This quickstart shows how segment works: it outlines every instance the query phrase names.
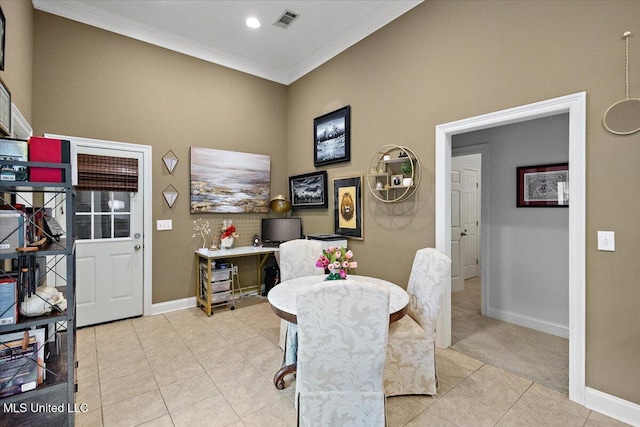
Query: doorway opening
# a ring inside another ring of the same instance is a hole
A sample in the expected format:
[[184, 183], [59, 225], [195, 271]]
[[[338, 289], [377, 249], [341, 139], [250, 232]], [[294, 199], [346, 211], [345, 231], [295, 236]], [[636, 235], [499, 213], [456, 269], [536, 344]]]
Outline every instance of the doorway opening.
[[[519, 166], [568, 160], [568, 114], [561, 114], [457, 135], [452, 138], [451, 231], [452, 260], [456, 258], [456, 247], [460, 248], [460, 276], [457, 281], [452, 268], [452, 349], [564, 393], [568, 392], [568, 327], [569, 313], [568, 290], [568, 210], [564, 208], [531, 209], [517, 208], [515, 170]], [[481, 238], [475, 237], [474, 218], [480, 218], [482, 240], [487, 240], [488, 253], [473, 259], [473, 244]], [[484, 190], [480, 202], [473, 203], [476, 169], [481, 169], [482, 174], [480, 188]], [[482, 280], [474, 274], [472, 260], [482, 259]], [[472, 163], [469, 152], [482, 151], [487, 153]], [[457, 195], [454, 177], [466, 175]], [[482, 160], [491, 165], [482, 170]], [[483, 214], [475, 212], [482, 205]], [[460, 214], [456, 214], [456, 205], [460, 206]], [[464, 156], [458, 156], [463, 149]]]
[[[584, 406], [585, 392], [585, 244], [586, 206], [585, 202], [586, 134], [586, 93], [582, 92], [575, 94], [539, 102], [445, 124], [436, 126], [436, 248], [451, 256], [451, 190], [450, 186], [452, 143], [452, 136], [463, 133], [567, 113], [569, 117], [569, 180], [571, 184], [571, 201], [568, 209], [569, 225], [569, 259], [568, 263], [569, 285], [569, 399]], [[451, 283], [448, 283], [437, 328], [436, 345], [442, 348], [451, 346]], [[482, 240], [483, 253], [487, 254], [485, 238]]]

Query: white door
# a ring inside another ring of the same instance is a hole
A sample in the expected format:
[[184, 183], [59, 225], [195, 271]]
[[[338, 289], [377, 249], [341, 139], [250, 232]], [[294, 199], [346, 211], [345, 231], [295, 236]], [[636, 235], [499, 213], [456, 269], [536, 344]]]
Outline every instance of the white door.
[[451, 291], [455, 292], [464, 290], [464, 282], [463, 273], [461, 270], [461, 262], [464, 258], [462, 252], [462, 230], [463, 220], [461, 217], [462, 210], [460, 205], [462, 201], [462, 175], [460, 170], [452, 163], [451, 170], [451, 261]]
[[464, 166], [461, 171], [462, 179], [462, 190], [460, 207], [461, 211], [460, 215], [462, 232], [461, 233], [462, 237], [460, 241], [461, 249], [461, 255], [462, 273], [463, 279], [468, 279], [477, 276], [478, 258], [479, 254], [478, 235], [477, 231], [478, 227], [478, 213], [479, 209], [478, 202], [478, 179], [479, 171], [468, 166]]
[[[75, 207], [76, 251], [76, 276], [77, 326], [84, 326], [142, 315], [143, 309], [144, 284], [143, 279], [143, 192], [132, 193], [118, 192], [86, 191], [78, 190], [76, 194]], [[143, 154], [138, 152], [89, 147], [85, 147], [78, 145], [78, 153], [108, 156], [138, 158], [139, 178], [138, 188], [142, 190], [143, 166]]]
[[452, 158], [451, 169], [451, 235], [452, 283], [451, 288], [453, 292], [464, 290], [464, 280], [477, 276], [478, 272], [479, 244], [478, 228], [479, 224], [479, 170], [473, 166], [462, 163], [456, 158]]

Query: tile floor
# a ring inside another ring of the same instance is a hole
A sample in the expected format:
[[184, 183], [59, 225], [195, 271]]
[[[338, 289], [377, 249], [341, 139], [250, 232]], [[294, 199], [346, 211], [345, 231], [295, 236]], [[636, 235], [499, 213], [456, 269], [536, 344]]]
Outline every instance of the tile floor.
[[[231, 310], [218, 310], [210, 318], [200, 309], [188, 309], [155, 316], [121, 321], [77, 330], [78, 379], [79, 387], [75, 403], [87, 403], [89, 411], [75, 416], [77, 426], [274, 426], [296, 426], [296, 415], [293, 402], [296, 379], [287, 377], [288, 387], [278, 392], [271, 380], [281, 363], [282, 352], [278, 345], [279, 319], [265, 302]], [[619, 426], [623, 424], [571, 402], [565, 395], [451, 350], [436, 352], [440, 383], [437, 396], [406, 396], [387, 398], [388, 427], [414, 426]]]

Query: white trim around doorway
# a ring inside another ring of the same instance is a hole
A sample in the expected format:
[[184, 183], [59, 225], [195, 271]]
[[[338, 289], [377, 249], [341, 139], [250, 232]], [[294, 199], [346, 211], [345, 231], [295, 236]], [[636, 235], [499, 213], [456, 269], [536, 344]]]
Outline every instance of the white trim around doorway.
[[[585, 405], [585, 333], [586, 311], [585, 303], [586, 273], [585, 248], [586, 216], [586, 92], [574, 94], [435, 126], [436, 154], [435, 176], [436, 196], [436, 248], [450, 256], [451, 252], [450, 209], [450, 182], [452, 145], [451, 140], [453, 135], [546, 117], [569, 112], [569, 179], [571, 183], [571, 201], [569, 209], [569, 355], [569, 399], [582, 405]], [[451, 287], [449, 282], [447, 287], [437, 328], [436, 345], [442, 348], [451, 346]]]
[[71, 140], [82, 146], [97, 148], [106, 148], [115, 150], [139, 152], [143, 154], [143, 168], [144, 172], [142, 193], [143, 191], [143, 207], [144, 211], [143, 220], [143, 267], [144, 271], [143, 278], [143, 316], [148, 316], [152, 314], [152, 222], [152, 146], [128, 143], [85, 138], [70, 136], [51, 134], [45, 134], [46, 137]]

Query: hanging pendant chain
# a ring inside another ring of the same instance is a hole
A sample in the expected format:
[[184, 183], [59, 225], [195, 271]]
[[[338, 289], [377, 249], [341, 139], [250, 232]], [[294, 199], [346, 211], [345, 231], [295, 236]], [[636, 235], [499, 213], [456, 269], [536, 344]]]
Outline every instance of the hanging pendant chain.
[[629, 36], [632, 34], [628, 31], [623, 34], [623, 36], [625, 39], [625, 93], [626, 99], [629, 99]]

